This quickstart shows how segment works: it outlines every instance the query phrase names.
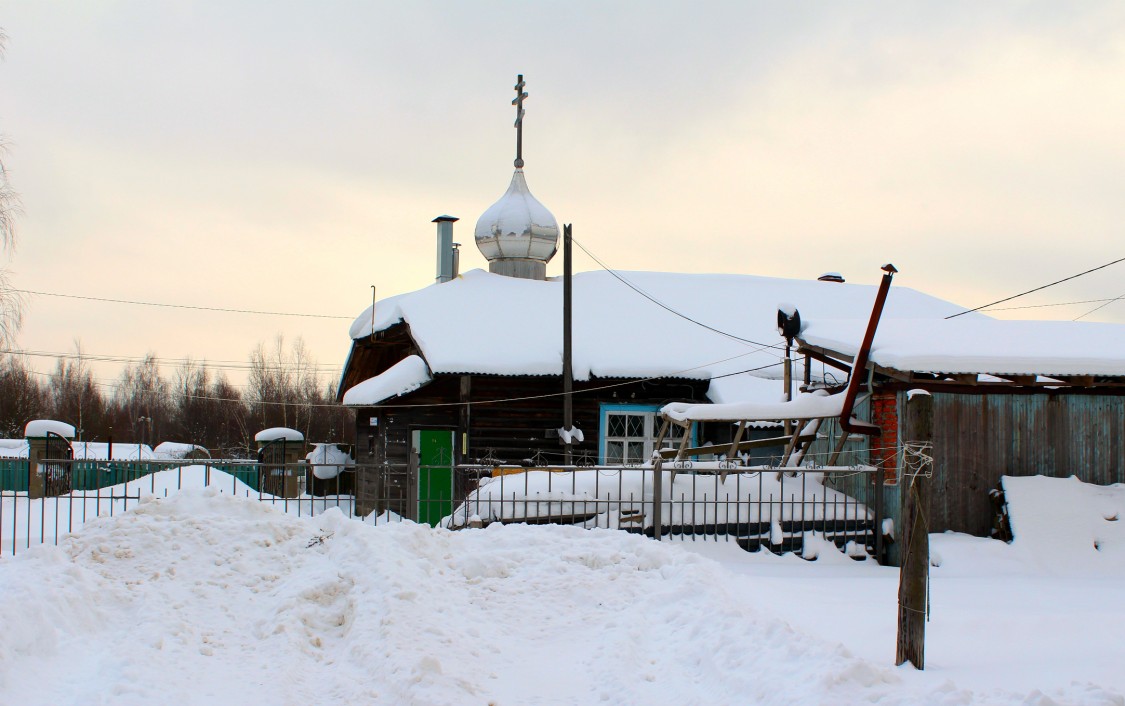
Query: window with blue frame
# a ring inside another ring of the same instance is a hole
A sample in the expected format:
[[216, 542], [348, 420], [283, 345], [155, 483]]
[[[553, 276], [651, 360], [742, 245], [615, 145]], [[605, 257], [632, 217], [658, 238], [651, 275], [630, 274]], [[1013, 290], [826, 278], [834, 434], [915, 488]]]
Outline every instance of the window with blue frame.
[[[655, 438], [659, 431], [659, 405], [618, 404], [602, 403], [600, 414], [600, 462], [609, 465], [627, 465], [644, 463], [650, 460], [655, 444]], [[684, 430], [673, 424], [662, 444], [663, 448], [678, 446], [682, 441]]]

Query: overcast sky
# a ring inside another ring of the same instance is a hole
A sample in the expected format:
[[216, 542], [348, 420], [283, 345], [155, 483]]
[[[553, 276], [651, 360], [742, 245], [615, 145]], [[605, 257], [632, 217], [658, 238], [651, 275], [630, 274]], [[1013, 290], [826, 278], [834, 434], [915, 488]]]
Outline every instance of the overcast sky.
[[[574, 222], [575, 237], [612, 267], [627, 270], [748, 273], [803, 278], [839, 270], [851, 282], [875, 282], [885, 261], [900, 268], [896, 282], [974, 307], [1125, 256], [1125, 3], [1043, 3], [457, 2], [37, 2], [0, 2], [0, 25], [10, 38], [0, 73], [0, 128], [11, 142], [6, 161], [23, 202], [19, 247], [8, 265], [17, 288], [85, 296], [342, 316], [335, 320], [165, 310], [39, 296], [31, 299], [19, 345], [30, 351], [67, 351], [78, 338], [88, 353], [242, 361], [260, 340], [302, 335], [322, 365], [341, 366], [349, 349], [349, 321], [370, 302], [372, 284], [382, 297], [426, 286], [434, 276], [434, 216], [455, 214], [464, 270], [486, 265], [470, 238], [475, 219], [508, 187], [514, 149], [512, 89], [517, 72], [529, 82], [524, 153], [529, 186], [561, 222]], [[1124, 263], [1008, 305], [1054, 304], [1125, 296]], [[996, 312], [1003, 317], [1075, 318], [1098, 303]], [[1125, 323], [1124, 299], [1085, 319]], [[597, 267], [580, 255], [578, 270]]]

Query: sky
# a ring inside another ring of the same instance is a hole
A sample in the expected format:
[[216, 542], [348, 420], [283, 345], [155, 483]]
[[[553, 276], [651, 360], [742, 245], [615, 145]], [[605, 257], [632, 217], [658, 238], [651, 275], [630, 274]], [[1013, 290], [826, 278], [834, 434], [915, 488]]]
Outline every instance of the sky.
[[[470, 238], [475, 219], [508, 188], [514, 154], [514, 85], [517, 72], [527, 80], [524, 156], [530, 189], [603, 263], [620, 270], [744, 273], [805, 279], [836, 270], [852, 282], [875, 283], [886, 261], [900, 269], [895, 281], [973, 308], [1124, 257], [1125, 207], [1125, 5], [1109, 2], [754, 3], [742, 2], [252, 2], [0, 2], [0, 26], [9, 37], [0, 70], [0, 128], [9, 143], [5, 161], [22, 202], [18, 247], [7, 263], [13, 287], [56, 294], [339, 317], [290, 317], [146, 307], [39, 295], [30, 297], [18, 346], [26, 351], [71, 352], [77, 340], [89, 354], [244, 362], [258, 342], [301, 337], [331, 378], [347, 357], [349, 324], [372, 300], [424, 287], [434, 280], [434, 216], [454, 214], [464, 270], [487, 266]], [[992, 312], [1002, 318], [1074, 318], [1125, 292], [1125, 262], [1005, 305], [1087, 303]], [[1125, 323], [1125, 298], [1086, 316], [1085, 320]], [[96, 366], [103, 381], [117, 377], [119, 363]], [[599, 267], [579, 251], [576, 270]], [[53, 360], [32, 358], [38, 370], [50, 370]], [[560, 256], [547, 266], [550, 275], [561, 273]]]

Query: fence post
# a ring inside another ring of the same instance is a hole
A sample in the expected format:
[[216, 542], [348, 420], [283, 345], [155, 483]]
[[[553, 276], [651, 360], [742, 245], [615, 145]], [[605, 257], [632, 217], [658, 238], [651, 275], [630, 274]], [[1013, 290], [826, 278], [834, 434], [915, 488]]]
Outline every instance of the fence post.
[[[658, 453], [653, 464], [653, 506], [652, 510], [653, 532], [653, 536], [656, 541], [660, 541], [662, 537], [662, 469], [663, 458]], [[642, 499], [643, 497], [643, 487], [642, 489]]]
[[903, 555], [900, 572], [896, 665], [909, 661], [919, 670], [924, 669], [925, 623], [928, 617], [929, 550], [927, 516], [928, 510], [928, 483], [933, 461], [929, 453], [933, 437], [933, 398], [927, 393], [908, 394], [906, 418], [903, 489], [903, 509], [901, 515], [903, 526]]

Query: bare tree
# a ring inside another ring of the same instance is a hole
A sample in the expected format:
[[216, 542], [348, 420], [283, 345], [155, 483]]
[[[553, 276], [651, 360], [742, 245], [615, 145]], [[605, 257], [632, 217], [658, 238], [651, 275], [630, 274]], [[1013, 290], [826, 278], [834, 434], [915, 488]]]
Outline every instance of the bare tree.
[[251, 367], [247, 400], [251, 409], [251, 417], [260, 429], [278, 426], [286, 426], [302, 432], [308, 440], [326, 440], [339, 424], [334, 424], [334, 396], [326, 396], [317, 363], [302, 338], [298, 337], [287, 347], [283, 336], [279, 335], [268, 344], [260, 343], [250, 355]]
[[248, 422], [249, 410], [240, 392], [220, 373], [211, 384], [210, 394], [219, 404], [217, 415], [221, 423], [218, 435], [209, 448], [218, 448], [224, 457], [251, 457], [251, 434]]
[[[20, 211], [20, 204], [18, 195], [11, 186], [8, 176], [8, 170], [3, 160], [7, 144], [4, 136], [0, 133], [0, 250], [10, 256], [15, 246], [16, 238], [16, 218]], [[12, 290], [8, 280], [7, 268], [0, 268], [0, 346], [6, 348], [10, 346], [22, 323], [23, 301], [19, 293]], [[0, 29], [0, 57], [2, 57], [7, 37]]]
[[50, 417], [75, 425], [79, 439], [88, 439], [94, 436], [103, 436], [108, 430], [105, 400], [82, 353], [81, 343], [77, 339], [74, 343], [76, 354], [73, 358], [58, 358], [49, 391]]
[[135, 440], [141, 442], [151, 442], [164, 434], [171, 416], [171, 391], [169, 383], [161, 375], [155, 354], [149, 353], [139, 362], [123, 370], [117, 390], [115, 402], [118, 409], [118, 423], [124, 429], [130, 429]]
[[0, 358], [0, 435], [12, 438], [22, 437], [24, 428], [28, 421], [46, 416], [48, 407], [48, 389], [36, 378], [22, 357], [6, 355]]

